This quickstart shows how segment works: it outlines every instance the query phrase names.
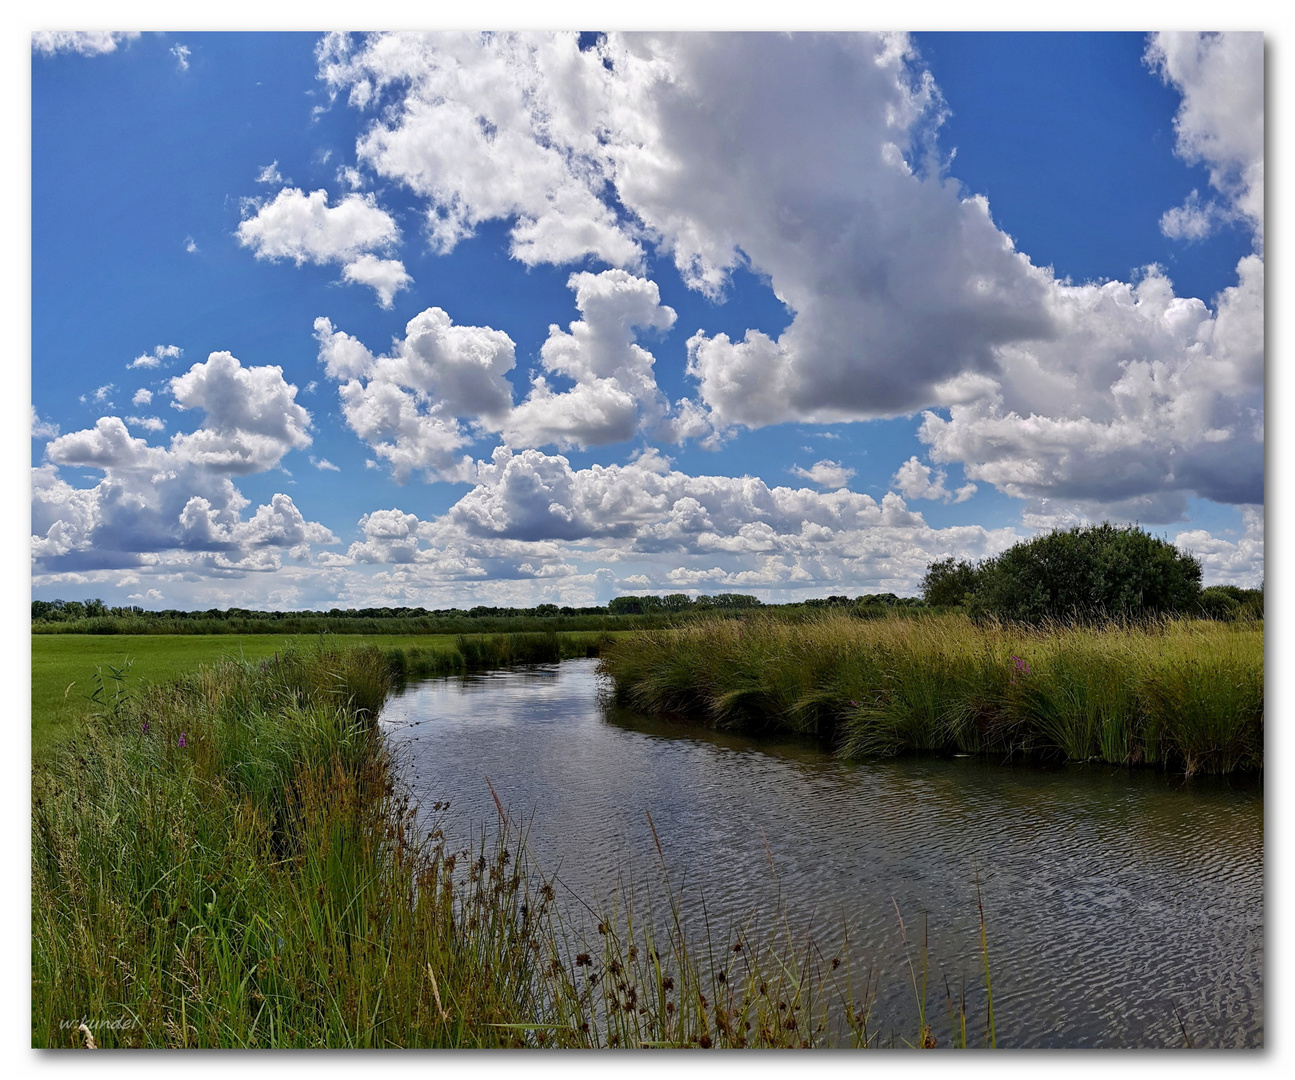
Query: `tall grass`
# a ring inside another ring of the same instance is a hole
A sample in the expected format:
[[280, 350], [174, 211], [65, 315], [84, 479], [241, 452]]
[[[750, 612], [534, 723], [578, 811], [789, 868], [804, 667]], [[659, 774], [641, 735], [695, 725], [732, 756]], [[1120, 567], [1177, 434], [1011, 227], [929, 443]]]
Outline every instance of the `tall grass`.
[[1037, 630], [977, 625], [958, 615], [865, 621], [829, 615], [798, 625], [755, 617], [648, 632], [607, 644], [600, 669], [612, 675], [619, 701], [641, 711], [678, 714], [717, 728], [785, 731], [834, 739], [845, 757], [861, 757], [913, 752], [956, 752], [1162, 766], [1191, 774], [1260, 769], [1263, 762], [1263, 624], [1176, 620], [1105, 628], [1052, 626]]
[[515, 665], [556, 663], [564, 659], [597, 656], [604, 644], [613, 640], [606, 632], [567, 632], [547, 631], [466, 635], [445, 639], [430, 646], [403, 645], [384, 648], [385, 658], [397, 678], [431, 677], [507, 667]]
[[601, 919], [595, 947], [575, 932], [556, 905], [554, 884], [529, 863], [524, 836], [504, 823], [493, 846], [449, 851], [440, 830], [419, 834], [414, 810], [396, 788], [387, 750], [372, 720], [394, 676], [381, 649], [321, 647], [283, 652], [261, 663], [223, 663], [141, 692], [110, 695], [78, 744], [64, 746], [32, 776], [32, 1040], [37, 1047], [211, 1047], [810, 1046], [832, 1041], [873, 1045], [868, 998], [854, 1000], [847, 957], [821, 955], [808, 938], [760, 936], [745, 928], [704, 943], [683, 925], [674, 898], [664, 921], [636, 909], [632, 892]]

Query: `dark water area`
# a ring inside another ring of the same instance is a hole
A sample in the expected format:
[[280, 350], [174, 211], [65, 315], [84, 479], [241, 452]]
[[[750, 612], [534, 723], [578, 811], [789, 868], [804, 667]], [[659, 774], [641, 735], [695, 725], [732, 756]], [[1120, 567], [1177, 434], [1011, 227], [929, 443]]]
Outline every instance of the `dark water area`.
[[[470, 845], [499, 821], [487, 777], [512, 819], [529, 820], [529, 849], [541, 871], [558, 875], [574, 917], [585, 913], [574, 894], [596, 909], [619, 887], [663, 899], [663, 869], [648, 814], [664, 851], [664, 869], [691, 928], [723, 940], [731, 927], [783, 925], [811, 935], [829, 957], [848, 944], [850, 969], [861, 984], [868, 971], [877, 984], [872, 1026], [897, 1039], [915, 1037], [918, 1013], [898, 920], [902, 915], [913, 961], [924, 939], [929, 945], [928, 1017], [943, 1046], [951, 1033], [946, 984], [956, 1002], [965, 993], [970, 1039], [980, 1042], [986, 1013], [976, 880], [986, 919], [998, 1045], [1025, 1047], [1153, 1047], [1198, 1046], [1263, 1046], [1263, 798], [1258, 777], [1192, 778], [1102, 766], [1037, 767], [965, 758], [908, 758], [844, 764], [816, 745], [750, 739], [628, 714], [612, 708], [593, 660], [413, 684], [387, 702], [381, 721], [405, 783], [454, 844]], [[433, 815], [431, 805], [445, 799], [450, 809]]]

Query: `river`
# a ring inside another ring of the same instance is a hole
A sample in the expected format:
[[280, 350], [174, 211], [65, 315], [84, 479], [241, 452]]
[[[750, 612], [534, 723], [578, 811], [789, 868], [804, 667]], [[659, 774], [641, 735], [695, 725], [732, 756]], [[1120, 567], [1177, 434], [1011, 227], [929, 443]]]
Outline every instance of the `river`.
[[998, 1045], [1028, 1047], [1150, 1047], [1193, 1046], [1263, 1046], [1263, 799], [1258, 777], [1193, 778], [1102, 766], [1039, 767], [969, 758], [908, 758], [845, 764], [815, 744], [753, 739], [638, 716], [612, 708], [594, 659], [556, 665], [413, 683], [389, 699], [380, 718], [404, 782], [454, 843], [467, 845], [498, 822], [492, 787], [512, 819], [529, 821], [529, 849], [540, 869], [558, 876], [574, 912], [576, 895], [595, 908], [618, 887], [661, 894], [664, 870], [692, 927], [710, 926], [720, 938], [735, 924], [767, 924], [777, 910], [796, 933], [806, 928], [829, 954], [848, 936], [851, 971], [871, 970], [878, 987], [873, 1024], [897, 1038], [913, 1038], [917, 1005], [906, 961], [929, 941], [929, 1017], [943, 1046], [950, 1033], [945, 980], [956, 1001], [965, 990], [972, 1042], [984, 1021], [985, 998], [977, 882], [986, 922]]

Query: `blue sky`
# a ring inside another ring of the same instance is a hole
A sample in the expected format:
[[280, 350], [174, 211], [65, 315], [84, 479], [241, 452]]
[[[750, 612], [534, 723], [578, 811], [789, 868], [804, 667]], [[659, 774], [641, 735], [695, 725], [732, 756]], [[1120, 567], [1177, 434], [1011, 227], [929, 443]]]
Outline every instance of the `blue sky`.
[[31, 67], [33, 595], [192, 608], [594, 603], [625, 592], [749, 592], [767, 600], [917, 589], [926, 564], [948, 554], [979, 560], [1041, 530], [1097, 520], [1136, 521], [1201, 557], [1207, 581], [1257, 585], [1263, 578], [1263, 51], [1258, 35], [1022, 34], [392, 37], [191, 33], [36, 38]]

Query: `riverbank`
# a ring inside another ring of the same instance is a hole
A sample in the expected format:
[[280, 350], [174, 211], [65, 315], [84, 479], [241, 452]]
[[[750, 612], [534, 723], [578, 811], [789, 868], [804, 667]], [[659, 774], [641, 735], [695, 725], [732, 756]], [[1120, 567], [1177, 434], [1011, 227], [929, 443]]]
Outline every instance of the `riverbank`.
[[713, 620], [674, 630], [642, 632], [607, 645], [600, 669], [614, 679], [617, 701], [641, 712], [670, 715], [723, 730], [809, 734], [830, 741], [846, 759], [914, 752], [992, 754], [1000, 757], [1155, 766], [1191, 774], [1260, 770], [1263, 765], [1263, 624], [1179, 620], [1129, 627], [1023, 629], [975, 624], [961, 615], [867, 621], [831, 615], [795, 626], [754, 616], [738, 622]]
[[393, 682], [389, 659], [380, 649], [319, 646], [252, 663], [228, 661], [109, 701], [75, 743], [62, 743], [33, 775], [32, 1034], [34, 1046], [300, 1047], [715, 1046], [810, 1046], [828, 1039], [827, 1010], [833, 1006], [845, 1025], [834, 1033], [848, 1046], [872, 1043], [867, 1003], [850, 998], [849, 963], [816, 954], [811, 942], [728, 939], [702, 955], [679, 924], [655, 937], [652, 925], [608, 917], [593, 945], [571, 937], [554, 908], [554, 886], [529, 864], [524, 841], [505, 827], [493, 849], [448, 851], [438, 834], [412, 832], [413, 811], [394, 783], [388, 751], [372, 720]]
[[[144, 686], [164, 682], [204, 664], [212, 665], [225, 660], [258, 662], [290, 649], [319, 643], [321, 635], [261, 634], [244, 636], [156, 634], [119, 638], [101, 635], [45, 634], [32, 636], [32, 752], [34, 762], [43, 761], [58, 741], [83, 738], [87, 717]], [[415, 636], [386, 634], [326, 637], [341, 647], [372, 646], [381, 650], [398, 679], [447, 675], [523, 663], [546, 663], [579, 656], [596, 655], [600, 643], [618, 635], [596, 631], [571, 632], [544, 631], [512, 634], [450, 634]]]

